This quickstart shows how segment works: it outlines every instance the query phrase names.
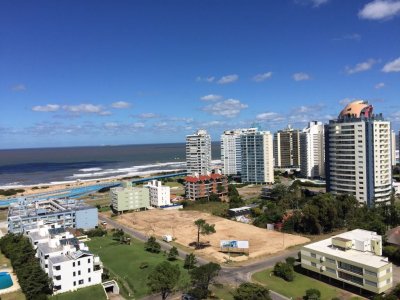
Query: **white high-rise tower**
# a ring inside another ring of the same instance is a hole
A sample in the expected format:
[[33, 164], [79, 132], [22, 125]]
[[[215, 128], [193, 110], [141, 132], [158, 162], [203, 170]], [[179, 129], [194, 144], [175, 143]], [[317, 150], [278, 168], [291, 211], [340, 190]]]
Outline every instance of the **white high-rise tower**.
[[308, 127], [304, 129], [300, 135], [300, 140], [301, 174], [303, 177], [310, 178], [314, 178], [325, 177], [325, 167], [324, 138], [324, 125], [320, 122], [314, 121], [309, 123]]
[[192, 135], [186, 135], [186, 158], [187, 170], [190, 174], [197, 173], [201, 175], [205, 175], [211, 171], [211, 138], [206, 130], [199, 130]]

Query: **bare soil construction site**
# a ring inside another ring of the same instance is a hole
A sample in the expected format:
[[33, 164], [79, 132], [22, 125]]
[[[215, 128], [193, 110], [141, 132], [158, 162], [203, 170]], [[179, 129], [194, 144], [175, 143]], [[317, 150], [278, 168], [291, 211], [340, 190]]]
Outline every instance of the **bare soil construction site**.
[[201, 218], [206, 220], [210, 224], [215, 224], [216, 233], [207, 236], [201, 236], [201, 242], [209, 242], [210, 246], [200, 250], [196, 250], [196, 253], [218, 262], [224, 262], [227, 258], [229, 254], [220, 252], [220, 240], [242, 240], [249, 241], [249, 255], [230, 257], [234, 261], [242, 261], [279, 252], [289, 247], [309, 242], [307, 238], [290, 234], [284, 234], [279, 232], [271, 231], [246, 224], [229, 220], [206, 213], [195, 211], [167, 210], [151, 210], [147, 211], [129, 213], [118, 216], [116, 220], [122, 224], [144, 233], [149, 236], [154, 235], [158, 237], [165, 235], [172, 235], [176, 240], [174, 241], [188, 248], [197, 239], [197, 230], [194, 221]]

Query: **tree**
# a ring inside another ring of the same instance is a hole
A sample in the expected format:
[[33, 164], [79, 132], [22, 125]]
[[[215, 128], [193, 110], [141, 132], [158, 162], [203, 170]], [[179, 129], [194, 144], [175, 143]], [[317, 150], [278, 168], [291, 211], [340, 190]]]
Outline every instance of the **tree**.
[[310, 289], [306, 290], [306, 295], [302, 298], [305, 300], [319, 300], [321, 296], [321, 292], [317, 289], [311, 288], [313, 289]]
[[287, 196], [288, 192], [288, 190], [286, 186], [282, 184], [276, 184], [271, 190], [271, 197], [274, 199], [280, 200]]
[[168, 254], [168, 260], [172, 261], [177, 259], [178, 254], [179, 256], [178, 250], [174, 245], [170, 250]]
[[178, 265], [174, 265], [168, 262], [169, 261], [164, 261], [155, 267], [155, 268], [149, 275], [147, 283], [150, 289], [154, 293], [161, 293], [162, 300], [165, 300], [176, 288], [178, 284], [180, 276], [180, 270]]
[[280, 277], [285, 280], [290, 282], [294, 280], [294, 272], [293, 265], [288, 264], [288, 263], [279, 262], [275, 264], [273, 271], [276, 276]]
[[219, 196], [217, 194], [213, 193], [212, 192], [209, 196], [209, 201], [214, 202], [219, 202], [220, 200]]
[[188, 254], [187, 254], [184, 261], [184, 268], [190, 270], [194, 268], [197, 262], [197, 260], [196, 256], [192, 253]]
[[194, 223], [197, 227], [197, 243], [196, 247], [199, 248], [200, 246], [200, 234], [204, 235], [208, 235], [217, 232], [215, 231], [215, 227], [214, 223], [213, 225], [208, 224], [204, 219], [199, 219], [194, 222]]
[[213, 280], [218, 274], [221, 269], [220, 265], [215, 263], [210, 262], [210, 263], [201, 266], [194, 269], [190, 271], [190, 274], [194, 288], [190, 293], [194, 296], [202, 299], [208, 295], [208, 288], [210, 284]]
[[233, 296], [234, 300], [271, 300], [271, 298], [269, 294], [269, 290], [262, 286], [258, 284], [246, 282], [241, 284], [234, 293]]
[[123, 236], [124, 238], [124, 231], [121, 229], [116, 229], [113, 234], [112, 237], [118, 240], [120, 240]]
[[155, 237], [154, 236], [150, 236], [148, 239], [148, 241], [144, 243], [145, 250], [154, 253], [159, 253], [161, 250], [161, 245], [157, 242]]
[[239, 197], [239, 194], [237, 190], [235, 185], [230, 184], [229, 186], [228, 184], [228, 196], [229, 198], [234, 197], [234, 196]]

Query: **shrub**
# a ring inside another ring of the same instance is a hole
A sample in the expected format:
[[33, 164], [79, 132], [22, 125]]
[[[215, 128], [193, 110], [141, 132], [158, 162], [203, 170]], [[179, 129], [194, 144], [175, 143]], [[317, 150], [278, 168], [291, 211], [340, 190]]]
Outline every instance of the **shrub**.
[[148, 268], [149, 264], [146, 262], [142, 262], [139, 267], [141, 269], [143, 269]]
[[307, 290], [306, 291], [306, 295], [302, 298], [305, 300], [319, 300], [321, 296], [321, 292], [317, 289], [312, 288]]
[[287, 281], [293, 281], [294, 279], [294, 272], [293, 265], [288, 264], [288, 263], [279, 262], [274, 266], [274, 270], [273, 271], [275, 275]]
[[107, 235], [107, 231], [101, 228], [94, 228], [96, 229], [92, 229], [86, 232], [87, 236], [90, 237], [101, 237]]
[[290, 266], [294, 266], [294, 265], [296, 261], [297, 260], [293, 257], [287, 257], [285, 260], [287, 264], [292, 265]]

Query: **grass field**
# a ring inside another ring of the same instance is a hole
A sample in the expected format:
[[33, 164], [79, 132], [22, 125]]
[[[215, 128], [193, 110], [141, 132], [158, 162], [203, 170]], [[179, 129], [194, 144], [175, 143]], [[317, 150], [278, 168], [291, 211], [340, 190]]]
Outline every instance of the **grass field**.
[[[92, 252], [100, 256], [105, 268], [107, 268], [115, 279], [119, 282], [121, 291], [124, 297], [129, 298], [133, 297], [137, 299], [141, 298], [149, 294], [150, 292], [147, 287], [147, 277], [157, 264], [167, 259], [162, 253], [157, 254], [149, 253], [144, 250], [144, 244], [136, 239], [132, 239], [133, 243], [130, 245], [122, 245], [118, 242], [114, 241], [111, 237], [102, 237], [100, 238], [92, 238], [87, 244]], [[180, 260], [173, 262], [173, 264], [178, 264], [181, 268], [182, 279], [181, 282], [182, 286], [189, 279], [187, 271], [183, 267], [183, 262]], [[140, 265], [144, 262], [148, 263], [148, 268], [140, 269]], [[132, 296], [128, 296], [130, 292]]]
[[224, 216], [229, 208], [229, 204], [225, 202], [208, 202], [204, 203], [188, 201], [188, 205], [183, 209], [186, 210], [192, 210], [210, 213], [211, 214], [219, 216]]
[[6, 221], [7, 219], [8, 213], [8, 209], [0, 209], [0, 221]]
[[304, 275], [295, 272], [295, 278], [293, 282], [288, 282], [280, 278], [269, 274], [272, 274], [272, 269], [268, 269], [263, 271], [255, 273], [252, 277], [253, 280], [260, 283], [264, 285], [268, 288], [281, 294], [288, 297], [292, 297], [294, 299], [301, 297], [305, 295], [305, 291], [310, 288], [315, 288], [321, 291], [321, 300], [329, 300], [335, 297], [339, 297], [341, 299], [350, 299], [352, 295], [349, 293]]
[[[103, 289], [101, 285], [99, 285], [101, 284], [97, 285], [80, 289], [74, 292], [69, 292], [56, 295], [49, 297], [50, 300], [77, 300], [92, 299], [101, 300], [106, 299], [106, 296]], [[3, 299], [3, 295], [2, 298], [0, 299]]]

